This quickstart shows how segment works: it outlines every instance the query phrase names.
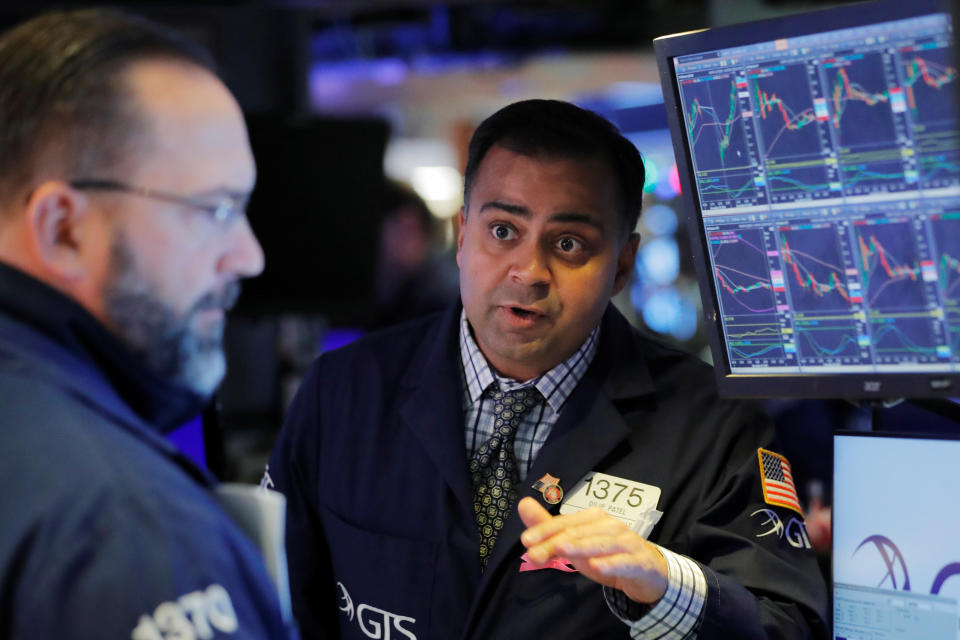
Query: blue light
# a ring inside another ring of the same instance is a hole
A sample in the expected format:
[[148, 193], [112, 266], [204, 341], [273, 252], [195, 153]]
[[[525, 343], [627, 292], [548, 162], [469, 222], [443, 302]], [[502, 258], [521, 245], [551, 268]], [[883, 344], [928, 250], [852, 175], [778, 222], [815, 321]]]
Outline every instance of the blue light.
[[695, 335], [697, 327], [697, 317], [695, 305], [680, 295], [675, 289], [671, 288], [654, 292], [648, 297], [641, 310], [644, 322], [652, 329], [657, 332], [671, 335], [680, 340], [688, 340]]
[[662, 204], [658, 204], [650, 207], [643, 212], [641, 218], [646, 228], [655, 236], [671, 236], [676, 232], [678, 224], [676, 212], [672, 208]]
[[680, 265], [678, 245], [672, 237], [663, 236], [653, 239], [642, 246], [637, 259], [638, 273], [645, 282], [657, 286], [663, 286], [672, 284], [678, 278]]

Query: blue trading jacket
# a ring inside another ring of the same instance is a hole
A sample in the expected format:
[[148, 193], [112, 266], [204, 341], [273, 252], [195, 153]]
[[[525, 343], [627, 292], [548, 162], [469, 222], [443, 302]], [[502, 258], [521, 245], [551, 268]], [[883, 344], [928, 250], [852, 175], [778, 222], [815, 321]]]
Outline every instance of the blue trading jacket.
[[265, 570], [258, 551], [216, 502], [211, 490], [215, 481], [168, 444], [161, 431], [196, 409], [197, 398], [149, 378], [97, 322], [75, 303], [19, 272], [0, 263], [0, 585], [0, 640], [118, 638], [135, 640], [292, 638], [296, 633], [284, 622], [275, 588]]
[[[370, 336], [320, 357], [311, 368], [289, 410], [265, 479], [287, 495], [287, 545], [294, 612], [305, 638], [457, 640], [629, 638], [628, 627], [611, 613], [598, 585], [579, 574], [554, 570], [522, 571], [522, 523], [515, 511], [506, 520], [486, 570], [480, 573], [479, 548], [466, 455], [457, 308]], [[826, 590], [798, 513], [764, 502], [757, 447], [775, 448], [771, 425], [754, 404], [717, 399], [710, 369], [695, 359], [637, 334], [611, 305], [603, 319], [596, 358], [571, 397], [522, 485], [520, 496], [543, 497], [531, 484], [549, 472], [568, 490], [592, 470], [659, 487], [662, 516], [649, 539], [700, 563], [709, 588], [697, 640], [747, 640], [826, 637]], [[784, 525], [771, 534], [767, 521], [775, 518]], [[541, 502], [554, 513], [561, 507]]]

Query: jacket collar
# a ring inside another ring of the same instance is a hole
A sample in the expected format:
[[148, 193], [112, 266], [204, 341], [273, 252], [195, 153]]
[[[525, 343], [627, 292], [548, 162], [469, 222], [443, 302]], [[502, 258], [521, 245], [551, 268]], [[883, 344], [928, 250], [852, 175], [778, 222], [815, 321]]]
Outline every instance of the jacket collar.
[[201, 412], [207, 399], [151, 373], [98, 321], [78, 303], [36, 279], [0, 261], [0, 320], [4, 329], [0, 333], [0, 352], [15, 360], [23, 373], [37, 375], [53, 381], [73, 395], [127, 423], [136, 423], [165, 434]]

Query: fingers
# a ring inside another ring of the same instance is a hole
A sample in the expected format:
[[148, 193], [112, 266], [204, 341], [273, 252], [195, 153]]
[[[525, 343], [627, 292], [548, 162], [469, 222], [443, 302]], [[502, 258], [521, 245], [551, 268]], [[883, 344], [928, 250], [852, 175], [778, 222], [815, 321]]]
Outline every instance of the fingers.
[[530, 497], [525, 497], [518, 502], [518, 511], [522, 521], [529, 528], [551, 520], [553, 516], [541, 505], [534, 499]]
[[[523, 509], [528, 509], [532, 512], [546, 514], [547, 518], [540, 518], [538, 522], [531, 525], [524, 518], [524, 510], [520, 512], [521, 517], [529, 528], [521, 536], [522, 543], [528, 548], [574, 526], [583, 525], [600, 520], [609, 519], [618, 522], [600, 509], [594, 508], [581, 511], [568, 515], [552, 516], [532, 498], [524, 498], [517, 506]], [[539, 512], [533, 512], [532, 506], [538, 507]]]
[[601, 509], [589, 509], [566, 515], [553, 516], [534, 499], [525, 498], [517, 505], [522, 519], [529, 528], [521, 534], [521, 541], [527, 549], [527, 558], [536, 565], [546, 565], [552, 558], [562, 557], [573, 564], [585, 576], [604, 585], [620, 589], [637, 602], [656, 602], [666, 590], [667, 569], [665, 560], [655, 545], [649, 543], [623, 523]]
[[[640, 538], [634, 534], [622, 523], [600, 510], [585, 510], [575, 514], [552, 517], [548, 520], [544, 520], [527, 529], [521, 536], [521, 541], [528, 550], [528, 556], [531, 561], [538, 564], [547, 563], [552, 557], [564, 556], [570, 559], [583, 558], [629, 550], [636, 547], [636, 539]], [[543, 510], [539, 505], [532, 501], [537, 508]]]

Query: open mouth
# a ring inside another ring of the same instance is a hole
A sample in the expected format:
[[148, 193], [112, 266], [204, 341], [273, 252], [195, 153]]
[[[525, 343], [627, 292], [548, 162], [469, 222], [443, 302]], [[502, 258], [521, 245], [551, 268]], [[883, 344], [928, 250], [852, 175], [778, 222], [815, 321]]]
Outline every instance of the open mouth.
[[533, 317], [537, 315], [534, 311], [527, 310], [517, 307], [510, 307], [511, 312], [518, 316], [522, 318], [528, 318]]

